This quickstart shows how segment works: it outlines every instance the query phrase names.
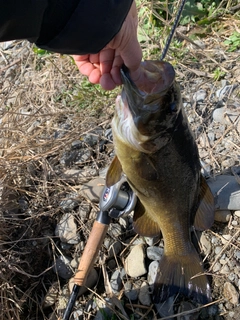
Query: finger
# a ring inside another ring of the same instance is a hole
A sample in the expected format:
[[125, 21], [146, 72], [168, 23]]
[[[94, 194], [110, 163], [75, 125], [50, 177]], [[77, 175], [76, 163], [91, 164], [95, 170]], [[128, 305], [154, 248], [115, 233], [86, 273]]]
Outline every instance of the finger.
[[88, 54], [86, 55], [72, 55], [72, 56], [76, 63], [79, 62], [89, 60], [89, 55]]
[[139, 68], [142, 58], [142, 51], [139, 43], [137, 39], [138, 38], [133, 37], [127, 44], [124, 49], [120, 53], [125, 65], [127, 66], [130, 71], [135, 71]]
[[100, 82], [101, 74], [100, 69], [96, 68], [90, 73], [89, 77], [89, 81], [94, 84], [98, 84]]
[[93, 64], [89, 62], [81, 62], [83, 63], [79, 63], [78, 66], [79, 71], [84, 75], [89, 76], [93, 71], [94, 70], [97, 68], [93, 66], [95, 65], [91, 65]]
[[108, 90], [112, 90], [116, 87], [116, 83], [113, 80], [110, 74], [108, 73], [106, 73], [102, 75], [100, 79], [100, 82], [99, 82], [103, 89]]
[[89, 61], [93, 64], [98, 64], [99, 62], [99, 53], [95, 54], [90, 54], [89, 57]]
[[115, 50], [109, 48], [107, 49], [103, 49], [99, 54], [99, 56], [100, 70], [102, 74], [109, 73], [110, 73], [112, 66], [115, 54]]
[[120, 68], [122, 67], [123, 63], [123, 61], [121, 57], [117, 52], [117, 49], [115, 55], [115, 56], [112, 67], [111, 72], [111, 76], [116, 85], [121, 85], [122, 83], [120, 72]]

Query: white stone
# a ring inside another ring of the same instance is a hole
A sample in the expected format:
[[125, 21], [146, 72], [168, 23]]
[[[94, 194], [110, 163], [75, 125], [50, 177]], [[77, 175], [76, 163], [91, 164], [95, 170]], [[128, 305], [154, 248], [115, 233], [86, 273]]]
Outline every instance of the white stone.
[[125, 269], [127, 274], [131, 277], [138, 277], [143, 275], [147, 272], [145, 264], [145, 258], [144, 245], [136, 245], [138, 246], [134, 246], [131, 251], [127, 257], [125, 261]]
[[239, 294], [233, 285], [229, 282], [225, 282], [224, 284], [224, 288], [223, 292], [225, 297], [228, 301], [234, 305], [237, 305], [239, 300]]

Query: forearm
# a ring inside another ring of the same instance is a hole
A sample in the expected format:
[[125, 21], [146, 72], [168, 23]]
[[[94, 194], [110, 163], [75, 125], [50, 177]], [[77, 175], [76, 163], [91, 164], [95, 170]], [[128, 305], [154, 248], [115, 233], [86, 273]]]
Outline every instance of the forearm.
[[7, 0], [0, 0], [0, 41], [16, 39], [27, 39], [35, 43], [40, 47], [55, 52], [71, 54], [82, 54], [99, 52], [119, 31], [126, 16], [131, 6], [132, 0], [53, 0], [37, 0], [33, 1], [29, 0]]

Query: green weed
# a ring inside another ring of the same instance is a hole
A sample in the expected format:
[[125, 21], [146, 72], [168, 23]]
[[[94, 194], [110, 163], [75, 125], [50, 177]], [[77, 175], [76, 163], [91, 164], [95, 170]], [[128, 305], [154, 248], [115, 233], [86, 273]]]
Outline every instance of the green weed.
[[214, 76], [214, 80], [216, 81], [220, 80], [224, 77], [226, 73], [223, 71], [218, 67], [214, 70], [213, 74]]
[[236, 31], [234, 31], [232, 35], [226, 40], [225, 39], [224, 44], [228, 46], [228, 47], [227, 51], [230, 52], [236, 51], [239, 47], [240, 49], [240, 33]]

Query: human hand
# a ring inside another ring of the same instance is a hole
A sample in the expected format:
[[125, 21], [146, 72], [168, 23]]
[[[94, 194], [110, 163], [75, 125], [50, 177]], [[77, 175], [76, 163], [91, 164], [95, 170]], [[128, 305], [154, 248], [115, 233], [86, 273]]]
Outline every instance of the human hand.
[[120, 73], [120, 69], [123, 63], [128, 67], [131, 77], [133, 81], [137, 80], [140, 76], [140, 65], [142, 57], [142, 53], [140, 45], [137, 39], [137, 31], [138, 19], [136, 5], [134, 1], [119, 33], [110, 41], [108, 45], [97, 54], [79, 55], [74, 55], [73, 57], [77, 65], [80, 72], [84, 75], [88, 76], [90, 82], [97, 84], [99, 83], [105, 90], [111, 90], [122, 83]]

